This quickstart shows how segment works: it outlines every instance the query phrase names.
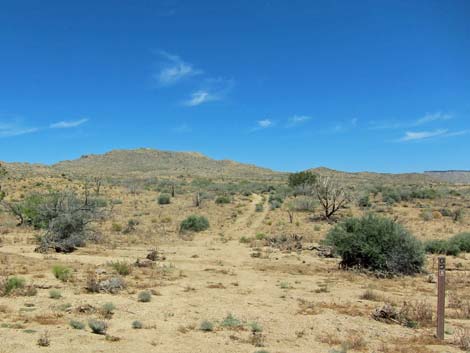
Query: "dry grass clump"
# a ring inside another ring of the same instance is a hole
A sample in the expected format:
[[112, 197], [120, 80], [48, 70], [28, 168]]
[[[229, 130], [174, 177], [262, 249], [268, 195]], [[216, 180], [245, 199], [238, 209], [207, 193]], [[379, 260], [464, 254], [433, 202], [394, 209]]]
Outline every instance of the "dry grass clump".
[[424, 327], [428, 327], [433, 325], [433, 310], [429, 303], [425, 301], [412, 301], [410, 302], [404, 302], [401, 308], [397, 308], [393, 304], [387, 303], [383, 306], [375, 310], [372, 316], [375, 320], [390, 323], [400, 324], [411, 328]]
[[470, 329], [468, 328], [463, 329], [462, 327], [462, 329], [458, 329], [456, 333], [455, 334], [455, 344], [461, 349], [465, 351], [466, 351], [470, 350]]
[[298, 299], [299, 307], [299, 311], [298, 309], [297, 314], [304, 315], [316, 315], [320, 314], [321, 311], [319, 306], [315, 302], [309, 301], [302, 299]]

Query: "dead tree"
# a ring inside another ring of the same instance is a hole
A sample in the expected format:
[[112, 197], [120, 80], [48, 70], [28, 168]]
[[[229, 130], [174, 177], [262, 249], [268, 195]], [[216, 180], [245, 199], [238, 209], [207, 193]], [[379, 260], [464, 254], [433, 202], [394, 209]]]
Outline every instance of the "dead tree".
[[195, 195], [194, 200], [194, 206], [196, 207], [200, 207], [201, 205], [201, 199], [200, 194], [198, 191]]
[[94, 187], [95, 195], [98, 196], [100, 195], [100, 191], [102, 184], [102, 178], [100, 177], [95, 177], [94, 180]]
[[345, 187], [330, 177], [326, 177], [320, 176], [314, 186], [315, 194], [319, 201], [323, 209], [325, 218], [330, 220], [332, 216], [346, 204], [351, 199]]
[[287, 209], [287, 212], [289, 219], [290, 224], [292, 224], [294, 220], [294, 211], [291, 209]]

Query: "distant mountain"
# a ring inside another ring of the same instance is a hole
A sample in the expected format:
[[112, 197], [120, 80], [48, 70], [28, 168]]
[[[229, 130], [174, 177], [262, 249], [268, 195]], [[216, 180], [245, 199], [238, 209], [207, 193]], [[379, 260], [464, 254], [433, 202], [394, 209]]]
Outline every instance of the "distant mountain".
[[346, 183], [357, 184], [377, 183], [386, 184], [419, 184], [436, 182], [436, 180], [431, 177], [424, 174], [418, 173], [390, 174], [385, 173], [363, 172], [354, 172], [356, 173], [338, 171], [320, 166], [319, 168], [309, 169], [314, 173], [325, 176], [329, 176], [344, 180]]
[[55, 172], [76, 175], [96, 175], [122, 177], [127, 176], [174, 176], [185, 175], [205, 177], [225, 177], [255, 179], [269, 179], [278, 177], [284, 174], [249, 164], [244, 164], [228, 160], [215, 160], [196, 152], [173, 152], [142, 148], [133, 150], [116, 150], [100, 155], [86, 155], [74, 160], [60, 162], [51, 167]]
[[424, 174], [429, 176], [437, 180], [453, 183], [470, 184], [470, 171], [456, 170], [450, 170], [448, 171], [426, 171]]
[[[19, 176], [63, 174], [71, 176], [83, 177], [96, 176], [119, 178], [138, 177], [168, 177], [183, 176], [257, 180], [286, 180], [287, 173], [279, 172], [249, 164], [240, 163], [229, 160], [216, 160], [196, 152], [176, 152], [142, 148], [131, 150], [114, 150], [104, 154], [95, 154], [85, 155], [77, 159], [64, 161], [50, 166], [39, 164], [17, 163], [3, 163], [11, 173]], [[309, 170], [321, 175], [330, 175], [352, 184], [368, 184], [372, 183], [391, 184], [418, 184], [438, 182], [466, 183], [470, 185], [470, 171], [433, 171], [422, 173], [392, 174], [365, 172], [349, 173], [321, 167]]]

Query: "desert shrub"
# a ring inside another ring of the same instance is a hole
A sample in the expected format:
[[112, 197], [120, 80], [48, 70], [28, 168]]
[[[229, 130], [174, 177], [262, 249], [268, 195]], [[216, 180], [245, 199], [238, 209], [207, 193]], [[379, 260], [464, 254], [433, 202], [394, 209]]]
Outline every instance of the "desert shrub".
[[49, 297], [52, 299], [60, 299], [62, 296], [60, 291], [55, 289], [53, 289], [49, 291]]
[[116, 308], [114, 304], [110, 302], [107, 302], [109, 303], [105, 303], [101, 308], [100, 311], [104, 318], [109, 319], [114, 315], [114, 312]]
[[132, 322], [132, 328], [135, 329], [142, 329], [143, 327], [143, 326], [142, 322], [141, 322], [137, 320], [136, 320]]
[[369, 195], [365, 195], [361, 197], [360, 197], [358, 201], [358, 206], [362, 208], [368, 208], [372, 206]]
[[215, 199], [215, 203], [218, 204], [227, 204], [231, 203], [232, 200], [231, 200], [230, 196], [226, 195], [220, 195]]
[[288, 178], [288, 185], [292, 188], [314, 185], [317, 179], [317, 175], [312, 172], [308, 171], [301, 171], [303, 172], [294, 173], [290, 174]]
[[79, 321], [75, 320], [71, 320], [69, 323], [70, 326], [75, 329], [79, 330], [83, 330], [85, 328], [85, 324]]
[[275, 194], [270, 194], [268, 201], [269, 205], [270, 203], [270, 208], [273, 210], [281, 207], [284, 201], [284, 197], [277, 193]]
[[26, 283], [25, 279], [18, 277], [9, 277], [0, 281], [0, 296], [7, 296], [18, 290], [23, 290], [26, 284]]
[[86, 288], [88, 292], [95, 293], [103, 292], [108, 293], [115, 294], [127, 287], [126, 284], [122, 278], [117, 276], [106, 278], [99, 281], [95, 273], [90, 273], [87, 279], [86, 284]]
[[463, 221], [465, 216], [465, 212], [464, 209], [461, 208], [454, 211], [453, 220], [456, 222], [461, 222]]
[[92, 320], [89, 320], [88, 324], [93, 333], [102, 335], [106, 334], [107, 329], [108, 327], [106, 322], [94, 319], [90, 319]]
[[122, 231], [122, 227], [121, 225], [117, 223], [113, 223], [111, 227], [111, 230], [114, 232], [120, 232]]
[[342, 258], [341, 265], [346, 268], [356, 267], [387, 274], [404, 274], [409, 275], [421, 272], [425, 261], [424, 250], [421, 243], [399, 224], [389, 219], [370, 214], [360, 218], [349, 218], [334, 227], [327, 235], [324, 242], [333, 247], [334, 252]]
[[470, 233], [462, 233], [454, 236], [448, 240], [432, 240], [425, 243], [425, 248], [426, 252], [434, 254], [443, 254], [447, 255], [456, 256], [461, 252], [470, 252]]
[[46, 331], [41, 335], [37, 341], [37, 345], [41, 347], [46, 347], [50, 346], [50, 340], [48, 332]]
[[137, 226], [139, 223], [138, 221], [134, 219], [129, 219], [126, 227], [123, 231], [124, 234], [129, 234], [135, 231]]
[[41, 216], [44, 222], [42, 226], [47, 229], [46, 233], [38, 238], [39, 245], [36, 251], [45, 252], [49, 249], [54, 249], [58, 252], [72, 252], [78, 247], [84, 246], [87, 239], [90, 235], [91, 230], [89, 226], [90, 223], [97, 220], [104, 215], [97, 204], [89, 199], [82, 200], [73, 192], [68, 191], [54, 194], [53, 197], [47, 198], [45, 202], [40, 203], [37, 209]]
[[70, 280], [72, 276], [72, 269], [68, 267], [60, 265], [56, 265], [52, 267], [52, 272], [55, 278], [58, 279], [63, 282], [66, 282]]
[[205, 320], [201, 323], [200, 328], [200, 330], [205, 332], [209, 332], [213, 331], [214, 327], [213, 323], [209, 321]]
[[450, 242], [446, 240], [431, 240], [426, 242], [425, 242], [424, 246], [427, 253], [436, 254], [442, 254], [455, 256], [459, 254], [461, 252], [460, 251], [459, 247], [455, 244], [450, 244]]
[[242, 322], [232, 314], [230, 313], [225, 317], [221, 323], [221, 325], [222, 327], [233, 328], [241, 327], [242, 326]]
[[462, 233], [454, 236], [449, 240], [449, 243], [458, 247], [460, 251], [470, 253], [470, 233]]
[[138, 294], [138, 301], [141, 302], [150, 302], [152, 297], [150, 292], [146, 291], [143, 291]]
[[163, 205], [170, 204], [171, 200], [171, 196], [168, 194], [160, 194], [158, 198], [158, 203], [159, 205]]
[[424, 221], [430, 221], [434, 219], [433, 214], [431, 210], [427, 209], [421, 211], [420, 216]]
[[447, 208], [444, 208], [440, 210], [441, 215], [444, 217], [452, 217], [454, 213], [452, 212], [453, 211]]
[[263, 212], [264, 208], [264, 207], [263, 203], [259, 203], [255, 205], [255, 212]]
[[209, 227], [209, 222], [207, 218], [203, 216], [191, 215], [181, 222], [180, 229], [180, 231], [189, 231], [200, 232], [208, 229]]
[[315, 208], [316, 202], [311, 198], [303, 196], [304, 197], [301, 196], [294, 199], [294, 200], [290, 202], [289, 207], [291, 210], [299, 212], [313, 212]]
[[402, 197], [398, 191], [394, 189], [386, 189], [382, 191], [382, 201], [388, 204], [393, 204], [402, 201]]
[[257, 322], [254, 322], [250, 323], [250, 328], [251, 332], [256, 333], [262, 332], [263, 330], [262, 326], [258, 323]]
[[130, 274], [132, 271], [132, 267], [129, 263], [122, 261], [114, 261], [116, 262], [112, 262], [109, 264], [119, 275], [124, 276], [126, 276]]
[[438, 197], [439, 195], [438, 191], [434, 190], [436, 189], [427, 188], [423, 188], [421, 189], [416, 189], [412, 191], [411, 192], [410, 196], [414, 199], [434, 199]]

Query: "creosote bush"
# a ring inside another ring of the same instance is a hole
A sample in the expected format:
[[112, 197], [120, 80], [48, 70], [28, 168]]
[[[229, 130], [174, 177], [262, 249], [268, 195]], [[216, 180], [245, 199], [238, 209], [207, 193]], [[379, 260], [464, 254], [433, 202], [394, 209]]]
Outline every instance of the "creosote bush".
[[83, 330], [85, 328], [85, 324], [79, 321], [75, 320], [71, 320], [69, 323], [70, 326], [75, 329], [79, 330]]
[[150, 302], [152, 297], [150, 292], [146, 291], [143, 291], [138, 294], [138, 301], [141, 302]]
[[171, 196], [168, 194], [160, 194], [158, 198], [158, 203], [159, 205], [163, 205], [170, 204], [171, 200]]
[[106, 322], [94, 319], [90, 319], [92, 320], [89, 320], [88, 324], [93, 333], [102, 335], [106, 334], [107, 329], [108, 327]]
[[141, 322], [137, 320], [136, 320], [132, 322], [132, 328], [135, 329], [142, 329], [143, 327], [143, 326], [142, 322]]
[[122, 276], [126, 276], [130, 274], [132, 271], [132, 266], [128, 263], [124, 261], [115, 261], [117, 262], [112, 262], [109, 264], [118, 274]]
[[447, 255], [456, 256], [463, 252], [470, 253], [470, 233], [462, 233], [458, 234], [447, 240], [440, 239], [427, 241], [425, 244], [425, 248], [426, 252], [434, 254], [443, 254]]
[[205, 320], [201, 323], [200, 328], [200, 330], [206, 332], [210, 332], [214, 330], [214, 326], [212, 322]]
[[341, 264], [343, 268], [360, 268], [383, 274], [392, 275], [398, 274], [411, 275], [421, 272], [425, 261], [424, 250], [421, 243], [399, 224], [389, 219], [370, 214], [360, 218], [349, 218], [334, 227], [327, 235], [324, 243], [333, 247], [334, 252], [342, 258]]
[[185, 231], [189, 231], [200, 232], [208, 229], [209, 227], [209, 222], [207, 218], [203, 216], [191, 215], [181, 222], [180, 229], [180, 231], [184, 232]]
[[220, 195], [222, 196], [218, 196], [215, 200], [215, 203], [220, 205], [221, 204], [227, 204], [231, 203], [231, 199], [230, 196], [226, 195]]
[[52, 273], [53, 273], [55, 278], [58, 279], [63, 282], [66, 282], [70, 280], [72, 276], [72, 269], [69, 268], [65, 266], [59, 265], [54, 265], [52, 269]]

